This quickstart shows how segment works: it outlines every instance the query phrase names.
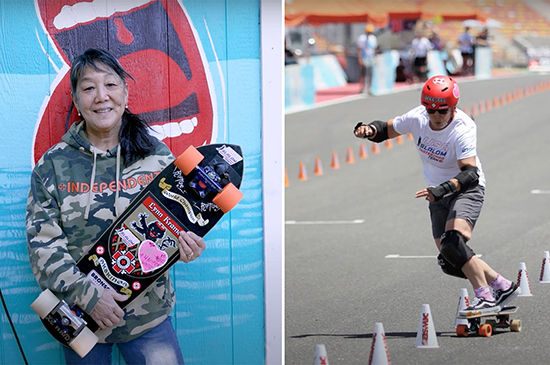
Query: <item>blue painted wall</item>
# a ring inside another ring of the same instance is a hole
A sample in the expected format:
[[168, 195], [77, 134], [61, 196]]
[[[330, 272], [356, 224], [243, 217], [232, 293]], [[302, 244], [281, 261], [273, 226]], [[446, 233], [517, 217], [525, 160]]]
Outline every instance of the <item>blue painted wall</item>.
[[[163, 0], [166, 5], [182, 8], [188, 16], [204, 58], [211, 94], [214, 125], [211, 142], [228, 142], [242, 145], [245, 157], [245, 174], [242, 189], [245, 198], [205, 238], [208, 247], [200, 259], [189, 265], [178, 263], [172, 270], [178, 298], [173, 317], [186, 364], [259, 364], [264, 362], [264, 299], [261, 146], [260, 69], [260, 39], [259, 2], [252, 0], [191, 0], [182, 2]], [[33, 160], [33, 141], [41, 113], [49, 96], [56, 93], [52, 88], [63, 69], [64, 61], [47, 35], [39, 16], [35, 2], [31, 0], [0, 0], [0, 147], [0, 285], [29, 363], [40, 364], [64, 362], [60, 345], [45, 331], [38, 317], [28, 306], [40, 293], [28, 263], [24, 225], [26, 201]], [[5, 312], [0, 308], [0, 363], [12, 364], [23, 363]], [[118, 0], [97, 1], [109, 4]], [[74, 4], [76, 0], [61, 1]]]

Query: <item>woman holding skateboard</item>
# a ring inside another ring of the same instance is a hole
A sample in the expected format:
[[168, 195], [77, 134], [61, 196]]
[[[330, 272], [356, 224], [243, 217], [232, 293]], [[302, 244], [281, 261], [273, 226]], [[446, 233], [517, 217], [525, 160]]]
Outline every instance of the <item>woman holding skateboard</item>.
[[[93, 285], [91, 279], [78, 270], [76, 263], [143, 188], [142, 184], [123, 184], [122, 181], [144, 181], [143, 177], [158, 173], [175, 158], [166, 145], [149, 134], [147, 123], [128, 110], [128, 88], [126, 80], [130, 76], [111, 53], [101, 50], [89, 49], [74, 60], [70, 72], [73, 105], [81, 119], [71, 126], [60, 142], [46, 152], [33, 169], [26, 216], [28, 251], [33, 272], [41, 288], [48, 288], [71, 305], [77, 305], [91, 315], [102, 329], [96, 333], [100, 342], [82, 359], [71, 349], [63, 347], [67, 363], [96, 364], [110, 363], [112, 347], [115, 342], [127, 363], [183, 363], [183, 358], [170, 317], [175, 301], [175, 293], [168, 271], [138, 298], [122, 310], [117, 303], [125, 300], [127, 296]], [[203, 239], [191, 232], [182, 232], [178, 243], [182, 261], [188, 263], [198, 258], [206, 247]]]
[[461, 315], [471, 311], [490, 312], [501, 308], [519, 293], [519, 287], [499, 274], [475, 254], [468, 244], [484, 201], [485, 179], [481, 163], [476, 151], [476, 126], [473, 120], [457, 107], [460, 95], [458, 85], [450, 76], [434, 76], [424, 83], [421, 95], [421, 105], [387, 122], [377, 121], [368, 124], [358, 123], [354, 130], [355, 136], [378, 143], [402, 134], [410, 133], [417, 142], [417, 148], [423, 167], [423, 173], [428, 187], [416, 192], [415, 198], [425, 198], [429, 203], [433, 237], [439, 252], [438, 263], [445, 274], [461, 278], [468, 278], [474, 289], [475, 297]]

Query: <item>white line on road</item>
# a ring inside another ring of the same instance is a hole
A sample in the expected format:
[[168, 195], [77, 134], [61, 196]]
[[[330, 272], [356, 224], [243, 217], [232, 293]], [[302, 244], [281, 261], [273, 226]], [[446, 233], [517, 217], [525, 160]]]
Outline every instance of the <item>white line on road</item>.
[[534, 189], [535, 190], [531, 190], [531, 194], [550, 194], [550, 190], [546, 190]]
[[341, 224], [361, 224], [365, 222], [365, 220], [363, 219], [358, 219], [354, 220], [348, 220], [326, 221], [301, 221], [289, 220], [285, 222], [286, 224], [291, 225], [320, 225]]

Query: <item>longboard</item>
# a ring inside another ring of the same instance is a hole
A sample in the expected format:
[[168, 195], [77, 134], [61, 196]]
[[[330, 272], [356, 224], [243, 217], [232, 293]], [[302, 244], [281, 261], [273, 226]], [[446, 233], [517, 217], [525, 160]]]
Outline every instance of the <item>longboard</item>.
[[[202, 237], [214, 227], [224, 215], [238, 203], [243, 195], [239, 189], [242, 180], [244, 164], [241, 147], [230, 144], [213, 144], [195, 148], [191, 146], [154, 178], [135, 198], [121, 216], [117, 218], [78, 262], [77, 266], [95, 285], [127, 295], [129, 299], [119, 303], [123, 309], [134, 300], [180, 259], [178, 241], [179, 231], [192, 231]], [[31, 304], [31, 308], [38, 314], [47, 330], [62, 344], [71, 347], [83, 358], [99, 341], [95, 334], [100, 327], [89, 315], [76, 306], [71, 306], [47, 289]]]
[[[456, 332], [457, 336], [464, 337], [468, 336], [470, 334], [478, 334], [483, 337], [489, 337], [493, 334], [493, 329], [497, 328], [504, 329], [509, 329], [513, 332], [521, 332], [521, 320], [515, 319], [510, 320], [510, 315], [516, 313], [519, 308], [515, 306], [501, 308], [501, 310], [487, 313], [469, 313], [466, 315], [457, 315], [457, 319], [466, 319], [469, 323], [456, 326]], [[485, 323], [481, 323], [481, 318], [490, 318], [495, 317], [491, 319], [486, 319]]]

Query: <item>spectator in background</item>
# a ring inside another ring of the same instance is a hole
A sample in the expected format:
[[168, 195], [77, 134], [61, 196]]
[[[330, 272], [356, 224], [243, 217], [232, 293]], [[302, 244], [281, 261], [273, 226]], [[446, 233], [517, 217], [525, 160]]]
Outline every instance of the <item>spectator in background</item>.
[[286, 38], [284, 43], [285, 47], [285, 66], [291, 64], [296, 64], [297, 62], [294, 52], [292, 52], [290, 48], [287, 47], [287, 43]]
[[435, 50], [440, 51], [444, 49], [444, 44], [439, 35], [435, 29], [432, 29], [432, 31], [428, 39], [432, 45], [432, 49]]
[[489, 45], [489, 43], [488, 28], [484, 27], [481, 31], [476, 37], [476, 46], [483, 47], [488, 47]]
[[470, 34], [470, 28], [465, 26], [464, 32], [460, 35], [458, 39], [459, 47], [463, 60], [461, 74], [464, 76], [473, 74], [474, 66], [474, 53], [475, 37]]
[[412, 42], [412, 46], [411, 51], [413, 55], [414, 72], [413, 77], [414, 82], [425, 82], [427, 79], [427, 55], [428, 51], [432, 49], [432, 45], [430, 41], [424, 36], [422, 31], [418, 30], [415, 37]]
[[373, 33], [375, 27], [369, 24], [365, 28], [365, 33], [360, 35], [357, 40], [356, 46], [357, 48], [357, 55], [360, 71], [360, 89], [359, 93], [363, 93], [365, 90], [371, 95], [371, 85], [374, 60], [378, 47], [377, 37]]

